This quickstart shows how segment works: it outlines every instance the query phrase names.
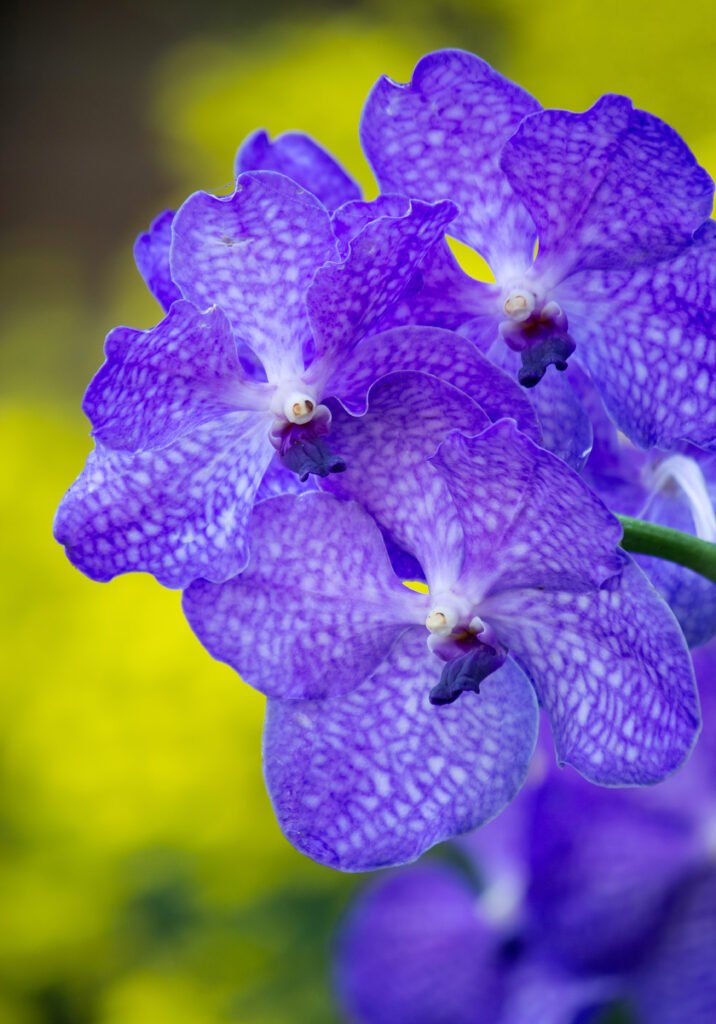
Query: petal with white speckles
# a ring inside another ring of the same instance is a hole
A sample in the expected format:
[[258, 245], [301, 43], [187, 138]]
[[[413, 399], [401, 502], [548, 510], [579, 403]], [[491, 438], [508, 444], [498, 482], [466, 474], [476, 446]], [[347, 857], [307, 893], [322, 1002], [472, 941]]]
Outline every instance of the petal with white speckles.
[[501, 278], [503, 272], [524, 270], [530, 264], [535, 236], [533, 223], [499, 166], [500, 149], [525, 116], [539, 110], [539, 104], [521, 88], [501, 76], [480, 58], [460, 50], [442, 50], [423, 57], [415, 68], [411, 82], [403, 86], [383, 76], [369, 95], [362, 117], [360, 138], [383, 192], [396, 192], [430, 200], [451, 198], [460, 206], [460, 213], [449, 231], [482, 254]]
[[105, 346], [106, 361], [90, 384], [82, 405], [93, 426], [93, 435], [98, 442], [110, 448], [131, 451], [162, 448], [200, 425], [242, 408], [264, 405], [268, 408], [268, 397], [261, 397], [261, 385], [249, 385], [239, 363], [229, 323], [218, 308], [202, 313], [188, 302], [181, 301], [174, 304], [168, 314], [157, 326], [145, 331], [119, 328], [109, 334]]
[[593, 272], [576, 275], [562, 284], [556, 296], [567, 314], [579, 352], [616, 423], [631, 440], [644, 447], [673, 448], [682, 439], [703, 447], [716, 447], [716, 223], [708, 222], [697, 234], [692, 244], [673, 260], [630, 271]]
[[551, 722], [559, 760], [572, 766], [591, 781], [606, 785], [643, 785], [661, 781], [686, 760], [699, 732], [700, 716], [691, 660], [674, 616], [638, 567], [624, 554], [624, 571], [595, 592], [580, 594], [534, 590], [510, 590], [494, 595], [480, 613], [529, 673]]
[[406, 630], [384, 662], [359, 688], [346, 695], [321, 701], [270, 701], [264, 737], [265, 778], [280, 825], [291, 842], [313, 859], [341, 870], [366, 870], [413, 860], [432, 845], [485, 823], [512, 799], [524, 781], [536, 738], [538, 714], [534, 691], [517, 666], [510, 662], [483, 682], [480, 694], [468, 693], [453, 705], [437, 708], [429, 704], [428, 693], [439, 677], [442, 664], [427, 649], [423, 627]]
[[402, 200], [400, 213], [369, 220], [351, 241], [349, 250], [342, 261], [329, 263], [318, 271], [307, 295], [307, 304], [314, 336], [315, 362], [310, 366], [309, 376], [323, 385], [336, 374], [358, 341], [369, 333], [378, 331], [385, 315], [401, 298], [424, 257], [441, 237], [457, 210], [451, 202], [430, 203]]
[[331, 495], [313, 492], [297, 497], [289, 494], [257, 504], [251, 524], [251, 558], [243, 574], [217, 587], [199, 579], [184, 595], [184, 609], [191, 626], [212, 656], [231, 665], [250, 685], [269, 695], [293, 700], [342, 693], [360, 685], [386, 655], [395, 640], [410, 622], [422, 622], [426, 613], [424, 596], [407, 590], [394, 575], [379, 530], [366, 512], [353, 502], [340, 502]]
[[441, 475], [451, 495], [465, 534], [465, 560], [459, 588], [477, 601], [480, 597], [518, 586], [573, 590], [592, 590], [621, 569], [622, 560], [617, 548], [621, 533], [621, 525], [578, 476], [558, 458], [535, 445], [508, 420], [491, 426], [477, 437], [468, 438], [455, 434], [444, 441], [431, 461]]
[[543, 110], [525, 119], [504, 148], [500, 163], [517, 194], [521, 197], [537, 225], [540, 245], [536, 268], [551, 285], [577, 270], [633, 266], [675, 256], [690, 240], [692, 233], [712, 212], [713, 182], [674, 130], [654, 116], [634, 108], [627, 97], [606, 94], [584, 114], [558, 110]]
[[471, 433], [479, 432], [488, 422], [486, 415], [462, 392], [430, 375], [411, 372], [392, 373], [377, 382], [368, 394], [368, 411], [358, 418], [348, 414], [336, 402], [332, 403], [333, 421], [329, 441], [332, 449], [346, 460], [346, 472], [321, 481], [322, 487], [341, 497], [359, 500], [398, 544], [416, 557], [422, 566], [431, 587], [439, 590], [450, 586], [459, 575], [463, 554], [462, 534], [459, 519], [444, 481], [426, 461], [450, 431], [458, 429]]
[[358, 345], [332, 382], [337, 396], [345, 407], [355, 414], [365, 410], [367, 392], [371, 384], [384, 375], [396, 371], [419, 371], [430, 374], [461, 390], [480, 406], [492, 421], [505, 417], [514, 418], [520, 429], [538, 442], [542, 437], [529, 395], [506, 373], [480, 353], [472, 343], [454, 332], [434, 327], [405, 326], [395, 328], [366, 338]]
[[56, 540], [65, 545], [68, 558], [82, 571], [94, 579], [105, 581], [119, 574], [134, 571], [150, 572], [166, 587], [180, 588], [199, 577], [217, 580], [228, 579], [243, 568], [248, 554], [247, 524], [260, 480], [275, 451], [268, 440], [269, 420], [255, 413], [236, 412], [202, 423], [161, 449], [134, 452], [114, 451], [100, 446], [92, 453], [82, 474], [64, 497], [57, 512], [54, 529]]
[[217, 304], [229, 318], [235, 333], [258, 354], [271, 380], [303, 373], [303, 347], [311, 336], [304, 305], [305, 293], [318, 267], [337, 254], [328, 213], [315, 197], [284, 176], [266, 170], [241, 175], [234, 195], [219, 197], [199, 192], [187, 199], [175, 216], [171, 252], [172, 275], [186, 297], [200, 307]]

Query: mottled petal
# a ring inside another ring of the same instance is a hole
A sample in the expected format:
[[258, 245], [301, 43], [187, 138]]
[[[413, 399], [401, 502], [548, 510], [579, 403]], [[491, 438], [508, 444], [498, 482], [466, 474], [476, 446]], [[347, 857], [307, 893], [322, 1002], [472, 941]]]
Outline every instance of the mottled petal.
[[166, 587], [184, 587], [199, 577], [220, 581], [242, 570], [248, 554], [247, 524], [260, 480], [274, 452], [268, 438], [268, 421], [255, 413], [235, 412], [196, 427], [164, 448], [130, 453], [100, 448], [90, 455], [85, 470], [63, 499], [56, 516], [54, 532], [72, 562], [91, 578], [104, 581], [124, 572], [147, 571]]
[[172, 225], [175, 214], [173, 210], [166, 210], [153, 220], [148, 231], [138, 236], [134, 246], [134, 258], [138, 269], [149, 289], [166, 312], [174, 302], [182, 297], [179, 289], [172, 279], [169, 261]]
[[[421, 260], [399, 301], [385, 312], [380, 322], [381, 329], [403, 324], [429, 325], [455, 329], [469, 319], [477, 317], [491, 320], [493, 338], [498, 330], [501, 291], [495, 285], [474, 279], [464, 272], [444, 239], [439, 239]], [[407, 202], [405, 197], [384, 193], [373, 200], [347, 203], [334, 214], [333, 225], [342, 252], [347, 253], [353, 238], [368, 224], [379, 217], [399, 216], [405, 213]]]
[[427, 650], [424, 627], [407, 629], [380, 667], [356, 691], [321, 701], [270, 701], [264, 740], [265, 778], [281, 828], [292, 843], [313, 859], [341, 870], [365, 870], [411, 861], [437, 842], [476, 827], [495, 816], [514, 796], [524, 780], [535, 743], [538, 715], [534, 692], [518, 668], [511, 662], [484, 681], [480, 694], [466, 694], [456, 704], [438, 708], [429, 704], [429, 691], [439, 678], [442, 663]]
[[567, 314], [582, 359], [591, 374], [613, 419], [631, 440], [644, 447], [673, 448], [679, 440], [688, 440], [703, 447], [716, 444], [716, 223], [708, 222], [697, 234], [693, 243], [672, 261], [633, 271], [594, 272], [577, 275], [561, 286], [557, 297]]
[[179, 301], [159, 324], [146, 331], [119, 328], [109, 334], [105, 346], [106, 361], [93, 379], [84, 398], [83, 407], [93, 426], [93, 437], [107, 447], [132, 451], [165, 447], [185, 433], [238, 408], [246, 408], [261, 402], [260, 387], [247, 385], [238, 360], [230, 326], [222, 312], [215, 308], [201, 314], [189, 302]]
[[690, 240], [692, 233], [712, 212], [713, 182], [678, 135], [668, 125], [644, 111], [634, 109], [629, 98], [607, 94], [584, 114], [558, 110], [543, 110], [524, 120], [502, 151], [501, 166], [535, 221], [539, 236], [538, 272], [550, 285], [578, 270], [634, 266], [675, 256]]
[[293, 494], [297, 495], [316, 489], [316, 484], [311, 476], [307, 481], [301, 481], [297, 475], [286, 468], [279, 454], [275, 453], [262, 480], [256, 496], [256, 502], [286, 494]]
[[633, 1002], [641, 1020], [654, 1024], [711, 1024], [716, 1018], [716, 973], [713, 968], [714, 950], [716, 946], [716, 871], [711, 867], [685, 884], [673, 899], [663, 928], [657, 937], [649, 956], [632, 982]]
[[272, 141], [266, 131], [258, 130], [248, 137], [242, 144], [237, 153], [235, 167], [236, 177], [247, 171], [264, 170], [278, 172], [291, 179], [318, 198], [328, 210], [333, 210], [344, 203], [361, 198], [359, 186], [331, 155], [308, 135], [300, 132], [284, 132]]
[[219, 198], [200, 191], [189, 198], [177, 212], [174, 223], [171, 256], [172, 275], [186, 297], [200, 307], [216, 304], [226, 313], [238, 337], [245, 341], [261, 359], [270, 379], [300, 375], [303, 369], [303, 347], [311, 336], [304, 306], [305, 293], [318, 267], [335, 256], [335, 243], [326, 209], [309, 193], [284, 176], [268, 171], [257, 171], [240, 176], [234, 195]]
[[365, 411], [368, 388], [377, 380], [389, 372], [413, 370], [428, 373], [465, 392], [493, 420], [507, 417], [515, 419], [520, 429], [538, 442], [542, 438], [530, 398], [511, 377], [480, 353], [471, 342], [456, 333], [438, 328], [407, 326], [396, 328], [365, 338], [352, 353], [350, 359], [337, 371], [329, 385], [345, 407], [354, 414]]
[[253, 687], [272, 696], [293, 700], [345, 693], [362, 683], [384, 657], [408, 623], [421, 622], [425, 615], [424, 598], [406, 589], [394, 575], [377, 526], [356, 503], [341, 503], [330, 495], [313, 492], [299, 497], [288, 495], [265, 501], [256, 507], [251, 524], [252, 554], [243, 574], [218, 587], [199, 579], [184, 594], [184, 609], [192, 629], [213, 657], [230, 665]]
[[487, 417], [463, 392], [427, 374], [400, 372], [383, 377], [368, 394], [368, 411], [358, 419], [344, 411], [337, 402], [332, 403], [333, 420], [330, 441], [333, 448], [346, 462], [347, 471], [320, 484], [341, 498], [359, 500], [398, 545], [418, 558], [432, 588], [450, 587], [459, 574], [463, 556], [462, 532], [457, 514], [444, 481], [426, 461], [451, 430], [477, 433], [487, 424]]
[[[537, 795], [528, 844], [531, 880], [528, 897], [535, 924], [545, 943], [566, 967], [580, 971], [624, 971], [641, 953], [660, 920], [672, 888], [701, 854], [691, 814], [655, 806], [643, 798], [643, 791], [620, 791], [592, 786], [571, 772], [553, 772]], [[645, 871], [645, 851], [648, 851], [648, 871]]]
[[540, 104], [519, 87], [501, 76], [480, 58], [461, 50], [445, 50], [430, 54], [419, 60], [410, 83], [404, 86], [384, 77], [377, 82], [369, 96], [362, 117], [360, 138], [383, 192], [396, 192], [429, 200], [452, 198], [461, 209], [450, 232], [483, 255], [500, 279], [505, 273], [523, 271], [531, 262], [535, 236], [534, 225], [499, 166], [500, 149], [526, 115], [538, 110]]
[[515, 424], [505, 420], [485, 430], [479, 437], [468, 438], [454, 434], [444, 442], [430, 462], [438, 469], [454, 501], [465, 535], [465, 558], [460, 591], [471, 594], [473, 599], [511, 587], [592, 590], [621, 569], [622, 559], [617, 547], [621, 534], [620, 524], [577, 475], [555, 456], [543, 450], [517, 431]]
[[307, 296], [307, 304], [315, 341], [315, 361], [310, 370], [313, 379], [323, 382], [335, 373], [360, 338], [375, 330], [386, 313], [401, 297], [424, 256], [441, 237], [456, 211], [451, 202], [427, 203], [406, 201], [401, 215], [380, 217], [370, 221], [352, 240], [348, 254], [342, 262], [330, 263], [319, 270]]
[[[590, 417], [581, 397], [581, 382], [586, 375], [575, 362], [571, 360], [565, 372], [558, 371], [553, 367], [548, 368], [538, 386], [525, 393], [539, 426], [539, 433], [537, 437], [515, 417], [521, 430], [537, 440], [541, 439], [541, 445], [564, 461], [573, 469], [581, 471], [592, 448], [593, 435]], [[500, 339], [489, 352], [489, 358], [516, 379], [520, 365], [520, 355], [510, 350]]]
[[443, 866], [427, 865], [410, 868], [383, 878], [360, 893], [339, 935], [334, 970], [339, 999], [352, 1022], [363, 1024], [496, 1024], [503, 981], [497, 950], [499, 935], [478, 916], [474, 892], [455, 872]]
[[682, 764], [698, 736], [700, 717], [692, 667], [679, 627], [668, 608], [636, 565], [624, 554], [625, 570], [596, 591], [580, 594], [534, 590], [513, 590], [494, 595], [481, 609], [481, 615], [529, 673], [551, 721], [558, 758], [595, 783], [607, 785], [642, 785], [660, 781]]

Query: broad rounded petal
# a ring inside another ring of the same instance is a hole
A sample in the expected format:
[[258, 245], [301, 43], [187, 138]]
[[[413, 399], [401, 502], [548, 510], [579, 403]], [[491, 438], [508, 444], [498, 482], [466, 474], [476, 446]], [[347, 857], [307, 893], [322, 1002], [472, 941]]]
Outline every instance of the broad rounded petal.
[[360, 198], [360, 187], [329, 153], [309, 136], [301, 132], [286, 132], [279, 135], [272, 142], [266, 130], [258, 130], [244, 140], [237, 153], [235, 167], [236, 177], [247, 171], [264, 170], [278, 172], [295, 181], [303, 188], [317, 197], [328, 210], [333, 210], [345, 203]]
[[641, 1020], [654, 1024], [709, 1024], [716, 1018], [716, 973], [713, 968], [713, 956], [716, 945], [716, 871], [711, 867], [684, 885], [674, 897], [661, 932], [657, 937], [650, 955], [632, 982], [633, 1002]]
[[136, 240], [134, 247], [134, 258], [138, 269], [149, 289], [165, 311], [168, 311], [173, 302], [181, 298], [181, 293], [171, 277], [169, 255], [170, 257], [171, 230], [175, 213], [171, 210], [166, 210], [153, 220], [147, 232], [140, 234]]
[[371, 221], [352, 239], [348, 253], [341, 262], [329, 263], [319, 270], [307, 296], [308, 311], [314, 334], [315, 357], [309, 372], [315, 380], [323, 382], [338, 368], [358, 341], [377, 327], [390, 308], [400, 299], [424, 256], [442, 236], [457, 211], [451, 202], [428, 203], [406, 200], [404, 211], [400, 215], [380, 217]]
[[203, 424], [162, 449], [129, 453], [100, 448], [90, 455], [85, 470], [65, 496], [57, 512], [54, 532], [73, 564], [93, 579], [106, 581], [123, 572], [140, 571], [152, 573], [165, 587], [180, 588], [201, 577], [218, 581], [229, 578], [242, 569], [248, 555], [247, 526], [257, 488], [274, 451], [268, 439], [269, 421], [254, 413], [237, 412]]
[[668, 125], [644, 111], [634, 109], [629, 98], [607, 94], [584, 114], [558, 110], [543, 110], [524, 120], [502, 151], [501, 166], [534, 219], [538, 231], [540, 248], [536, 266], [553, 284], [577, 270], [633, 266], [674, 256], [690, 241], [692, 233], [712, 212], [713, 182], [678, 135]]
[[476, 599], [511, 587], [528, 587], [570, 590], [592, 590], [621, 569], [623, 559], [617, 549], [621, 533], [621, 525], [583, 481], [558, 458], [535, 445], [508, 420], [491, 426], [477, 437], [468, 438], [455, 434], [443, 442], [431, 462], [442, 476], [456, 506], [465, 535], [465, 557], [461, 588]]
[[624, 571], [596, 591], [580, 594], [534, 590], [511, 590], [494, 596], [480, 613], [529, 673], [551, 721], [558, 758], [594, 782], [605, 785], [643, 785], [661, 781], [685, 761], [699, 733], [700, 715], [691, 662], [681, 633], [673, 615], [637, 566], [625, 555]]
[[[618, 791], [594, 786], [570, 772], [553, 772], [535, 798], [535, 811], [528, 843], [531, 882], [528, 897], [535, 928], [559, 961], [572, 970], [600, 972], [623, 971], [638, 959], [660, 920], [672, 888], [701, 856], [692, 816], [686, 811], [665, 809], [643, 798], [643, 791]], [[645, 851], [648, 851], [648, 871], [645, 871]]]
[[359, 894], [339, 935], [334, 961], [334, 974], [340, 1002], [351, 1020], [359, 1024], [491, 1024], [497, 1020], [503, 980], [498, 953], [499, 934], [478, 916], [474, 892], [455, 872], [445, 867], [428, 865], [409, 868], [382, 879]]
[[590, 372], [612, 417], [632, 441], [644, 447], [670, 448], [683, 439], [703, 447], [716, 447], [716, 222], [708, 222], [696, 235], [693, 243], [675, 259], [650, 268], [640, 268], [632, 272], [598, 272], [581, 274], [560, 286], [558, 297], [566, 312], [581, 357]]
[[362, 683], [384, 657], [408, 623], [423, 622], [425, 598], [406, 589], [394, 575], [378, 527], [356, 503], [341, 503], [330, 495], [314, 492], [298, 497], [288, 494], [257, 504], [250, 527], [251, 556], [243, 574], [219, 586], [198, 580], [184, 594], [184, 611], [194, 632], [212, 656], [232, 666], [251, 686], [271, 696], [293, 700], [345, 693]]
[[455, 236], [481, 253], [493, 268], [499, 280], [508, 271], [522, 272], [531, 262], [535, 236], [534, 225], [499, 166], [500, 150], [525, 116], [540, 109], [537, 101], [515, 84], [502, 77], [480, 58], [460, 50], [445, 50], [430, 54], [419, 60], [410, 83], [403, 86], [383, 76], [369, 95], [362, 117], [361, 136], [364, 149], [383, 192], [397, 192], [429, 200], [451, 198], [461, 210], [450, 230]]
[[358, 417], [349, 414], [336, 402], [331, 403], [333, 418], [330, 440], [331, 448], [346, 461], [346, 472], [322, 480], [321, 486], [341, 497], [360, 501], [397, 544], [415, 556], [422, 567], [431, 587], [441, 590], [450, 587], [459, 574], [463, 558], [463, 539], [459, 519], [444, 481], [426, 461], [443, 438], [454, 429], [476, 434], [487, 424], [487, 416], [464, 393], [428, 374], [399, 371], [384, 377], [373, 386], [368, 395], [368, 412]]
[[319, 701], [269, 701], [264, 744], [265, 778], [281, 828], [294, 846], [315, 860], [341, 870], [360, 871], [411, 861], [434, 844], [483, 824], [502, 810], [523, 784], [536, 738], [538, 712], [533, 689], [515, 664], [510, 662], [484, 680], [479, 694], [468, 693], [451, 706], [433, 707], [427, 696], [440, 677], [442, 663], [427, 650], [424, 627], [406, 630], [383, 663], [362, 686], [346, 695]]
[[168, 315], [156, 326], [146, 331], [119, 328], [109, 334], [105, 346], [106, 360], [90, 384], [83, 402], [83, 409], [93, 424], [93, 437], [110, 448], [134, 451], [165, 447], [190, 430], [253, 402], [257, 396], [256, 387], [248, 388], [238, 359], [229, 324], [222, 312], [215, 308], [203, 313], [186, 301], [174, 303]]
[[172, 275], [185, 297], [200, 307], [216, 304], [226, 313], [237, 336], [247, 343], [260, 358], [270, 379], [300, 374], [303, 369], [303, 347], [311, 335], [304, 306], [305, 293], [318, 267], [335, 256], [335, 243], [327, 211], [313, 196], [285, 176], [265, 170], [240, 176], [234, 195], [219, 198], [200, 191], [186, 200], [174, 219], [171, 253]]
[[522, 431], [538, 442], [541, 438], [537, 418], [528, 394], [505, 372], [478, 351], [473, 344], [459, 334], [436, 327], [405, 326], [396, 328], [365, 338], [352, 353], [350, 359], [337, 371], [329, 385], [345, 407], [354, 414], [365, 411], [367, 392], [372, 384], [386, 374], [395, 371], [419, 371], [430, 374], [463, 391], [480, 406], [492, 421], [507, 417], [514, 419]]

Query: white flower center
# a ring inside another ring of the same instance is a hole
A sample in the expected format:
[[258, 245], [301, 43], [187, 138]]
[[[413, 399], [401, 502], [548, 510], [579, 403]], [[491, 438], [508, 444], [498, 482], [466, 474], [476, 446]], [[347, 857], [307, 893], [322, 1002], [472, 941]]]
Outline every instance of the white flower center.
[[506, 315], [511, 319], [518, 322], [522, 322], [528, 319], [534, 311], [536, 306], [536, 295], [530, 291], [523, 289], [512, 289], [508, 294], [504, 302], [503, 308]]
[[431, 609], [425, 621], [426, 628], [433, 634], [439, 636], [448, 636], [453, 630], [458, 622], [458, 615], [455, 609], [445, 606]]

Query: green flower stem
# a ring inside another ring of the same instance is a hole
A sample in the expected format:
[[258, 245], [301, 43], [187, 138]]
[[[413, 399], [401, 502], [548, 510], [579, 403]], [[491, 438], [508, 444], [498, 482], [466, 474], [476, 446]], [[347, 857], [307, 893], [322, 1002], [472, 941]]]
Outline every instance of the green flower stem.
[[626, 516], [617, 516], [624, 530], [621, 546], [627, 551], [650, 555], [674, 562], [690, 569], [710, 580], [716, 582], [716, 544], [676, 530]]

